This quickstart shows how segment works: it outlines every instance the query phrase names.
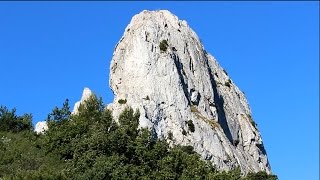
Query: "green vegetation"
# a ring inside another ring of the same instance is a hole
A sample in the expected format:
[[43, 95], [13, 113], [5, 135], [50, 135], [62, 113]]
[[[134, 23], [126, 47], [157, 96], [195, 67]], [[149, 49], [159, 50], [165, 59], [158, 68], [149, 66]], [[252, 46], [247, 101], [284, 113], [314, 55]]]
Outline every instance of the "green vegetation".
[[185, 137], [187, 135], [187, 131], [186, 133], [185, 129], [182, 129], [182, 133]]
[[191, 112], [196, 113], [200, 113], [198, 109], [197, 110], [197, 106], [193, 105], [191, 105], [190, 109], [191, 107]]
[[164, 52], [166, 51], [168, 47], [168, 43], [167, 40], [162, 40], [160, 43], [160, 50]]
[[31, 130], [32, 128], [32, 115], [30, 114], [25, 114], [22, 116], [17, 116], [16, 113], [16, 109], [12, 109], [10, 112], [5, 106], [0, 106], [0, 131], [1, 131], [20, 132], [24, 130]]
[[220, 125], [216, 120], [212, 119], [205, 122], [208, 122], [211, 126], [212, 128], [216, 128], [220, 127]]
[[126, 104], [127, 100], [125, 99], [119, 99], [118, 102], [120, 104]]
[[187, 124], [190, 131], [193, 132], [195, 131], [195, 127], [192, 120], [185, 121], [186, 125]]
[[[0, 107], [0, 179], [184, 179], [241, 180], [253, 180], [257, 179], [262, 180], [276, 180], [277, 176], [269, 175], [263, 172], [249, 174], [247, 177], [242, 177], [239, 168], [228, 172], [218, 171], [208, 162], [201, 160], [199, 155], [195, 153], [192, 146], [174, 146], [170, 148], [168, 144], [165, 140], [155, 139], [147, 129], [138, 129], [139, 121], [139, 112], [127, 107], [119, 117], [117, 123], [113, 118], [110, 111], [106, 110], [101, 98], [99, 100], [96, 96], [92, 96], [84, 103], [80, 105], [78, 114], [71, 114], [69, 109], [68, 99], [61, 108], [55, 107], [49, 115], [47, 120], [49, 128], [44, 134], [37, 135], [33, 131], [31, 123], [31, 115], [27, 114], [20, 116], [16, 115], [14, 109], [10, 111], [5, 107]], [[170, 139], [170, 131], [168, 137]]]
[[229, 80], [225, 82], [225, 86], [229, 87], [230, 88], [232, 83], [230, 79], [227, 79]]
[[226, 70], [224, 68], [223, 71], [228, 77], [228, 74]]
[[276, 180], [278, 179], [276, 175], [268, 175], [267, 173], [263, 172], [258, 172], [256, 173], [249, 173], [244, 180]]
[[24, 114], [22, 117], [15, 114], [16, 110], [14, 109], [10, 111], [5, 107], [1, 107], [0, 112], [0, 179], [39, 179], [43, 178], [50, 179], [64, 179], [64, 175], [59, 172], [64, 168], [65, 164], [57, 155], [45, 152], [44, 136], [37, 135], [33, 131], [31, 114]]
[[169, 140], [173, 140], [173, 134], [170, 130], [168, 133], [168, 138]]
[[197, 108], [197, 106], [193, 105], [191, 105], [191, 112], [193, 112], [198, 118], [211, 125], [212, 128], [216, 128], [220, 127], [219, 123], [217, 122], [215, 122], [217, 121], [213, 119], [209, 119], [205, 117], [201, 114]]
[[255, 129], [257, 129], [257, 125], [254, 121], [251, 115], [249, 114], [247, 114], [247, 118], [248, 117], [250, 122]]
[[146, 100], [150, 100], [149, 96], [148, 95], [144, 98], [142, 99]]

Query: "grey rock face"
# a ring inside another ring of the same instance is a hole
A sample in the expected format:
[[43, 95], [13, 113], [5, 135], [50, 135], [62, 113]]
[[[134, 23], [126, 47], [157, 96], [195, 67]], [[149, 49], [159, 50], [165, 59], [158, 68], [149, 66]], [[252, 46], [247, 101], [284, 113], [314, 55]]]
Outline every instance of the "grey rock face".
[[[144, 11], [134, 16], [125, 31], [123, 36], [115, 48], [110, 68], [110, 86], [114, 93], [114, 102], [106, 107], [112, 110], [116, 118], [127, 105], [140, 110], [140, 126], [149, 128], [157, 138], [168, 138], [168, 134], [172, 133], [173, 137], [167, 141], [172, 144], [191, 145], [204, 159], [210, 160], [218, 169], [229, 170], [239, 165], [243, 173], [262, 171], [271, 172], [267, 157], [260, 134], [252, 121], [250, 109], [244, 95], [219, 65], [215, 58], [206, 52], [197, 35], [188, 25], [186, 21], [179, 20], [176, 16], [165, 10], [159, 11]], [[164, 45], [161, 49], [160, 43]], [[194, 129], [190, 127], [193, 123]]]

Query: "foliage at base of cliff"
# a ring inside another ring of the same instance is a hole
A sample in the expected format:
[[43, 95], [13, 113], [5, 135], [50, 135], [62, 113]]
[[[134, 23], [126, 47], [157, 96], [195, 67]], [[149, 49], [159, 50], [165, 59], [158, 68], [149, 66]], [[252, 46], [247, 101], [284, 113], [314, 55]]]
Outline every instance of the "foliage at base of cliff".
[[106, 110], [101, 99], [91, 96], [86, 102], [80, 105], [78, 114], [71, 116], [68, 100], [64, 103], [62, 108], [54, 108], [52, 113], [48, 114], [47, 122], [50, 129], [43, 134], [38, 135], [33, 132], [31, 121], [32, 117], [30, 113], [22, 116], [17, 116], [14, 110], [10, 111], [5, 107], [0, 107], [0, 179], [122, 179], [201, 179], [224, 180], [276, 180], [277, 176], [273, 175], [269, 175], [264, 172], [251, 173], [244, 177], [242, 176], [239, 168], [226, 172], [217, 170], [208, 162], [201, 160], [199, 155], [193, 151], [192, 146], [178, 146], [170, 147], [166, 140], [160, 140], [153, 137], [150, 131], [138, 128], [139, 122], [139, 112], [129, 108], [125, 109], [117, 121], [114, 120], [110, 111]]

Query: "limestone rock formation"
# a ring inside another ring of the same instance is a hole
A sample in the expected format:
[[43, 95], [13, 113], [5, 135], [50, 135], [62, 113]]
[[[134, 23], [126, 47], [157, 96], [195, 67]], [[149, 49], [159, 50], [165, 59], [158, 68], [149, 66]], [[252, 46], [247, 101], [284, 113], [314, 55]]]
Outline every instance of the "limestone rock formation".
[[114, 95], [114, 101], [106, 107], [112, 110], [116, 118], [125, 107], [129, 106], [140, 110], [140, 126], [149, 128], [155, 137], [168, 139], [171, 144], [191, 145], [204, 159], [209, 160], [219, 169], [227, 170], [240, 166], [243, 173], [262, 171], [271, 172], [271, 170], [260, 134], [251, 117], [251, 112], [246, 99], [244, 95], [230, 78], [214, 57], [206, 52], [197, 35], [184, 20], [179, 20], [176, 16], [165, 10], [158, 11], [144, 11], [134, 16], [115, 48], [110, 68], [110, 85]]
[[38, 134], [43, 134], [47, 129], [48, 131], [48, 126], [46, 121], [40, 121], [36, 123], [34, 131]]
[[[78, 109], [81, 103], [88, 99], [92, 94], [91, 90], [90, 89], [86, 87], [87, 88], [84, 88], [82, 95], [81, 100], [75, 103], [72, 113], [72, 114], [76, 114], [78, 113]], [[35, 126], [35, 127], [34, 131], [38, 134], [43, 134], [47, 129], [48, 131], [48, 126], [46, 121], [39, 121]]]
[[82, 103], [89, 98], [92, 94], [92, 92], [89, 88], [85, 87], [82, 94], [81, 100], [75, 103], [72, 113], [72, 114], [76, 114], [78, 113], [78, 109], [81, 103]]

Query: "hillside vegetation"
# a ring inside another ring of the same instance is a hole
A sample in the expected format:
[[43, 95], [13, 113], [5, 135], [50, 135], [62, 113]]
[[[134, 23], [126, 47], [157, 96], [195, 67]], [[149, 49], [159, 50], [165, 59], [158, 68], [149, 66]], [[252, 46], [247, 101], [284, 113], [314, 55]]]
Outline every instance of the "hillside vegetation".
[[249, 174], [245, 177], [242, 176], [239, 168], [228, 172], [216, 170], [211, 164], [200, 159], [200, 156], [194, 152], [192, 146], [178, 146], [170, 147], [166, 140], [155, 139], [147, 129], [138, 129], [139, 121], [139, 112], [129, 108], [124, 110], [117, 121], [114, 120], [110, 111], [105, 109], [101, 97], [99, 100], [96, 96], [92, 96], [79, 107], [79, 113], [72, 116], [67, 99], [61, 108], [55, 107], [49, 115], [47, 119], [49, 130], [42, 134], [33, 133], [32, 118], [31, 114], [25, 114], [21, 116], [16, 115], [15, 109], [9, 111], [6, 107], [0, 106], [0, 179], [201, 179], [224, 180], [277, 180], [276, 175], [268, 175], [264, 172], [253, 173]]

